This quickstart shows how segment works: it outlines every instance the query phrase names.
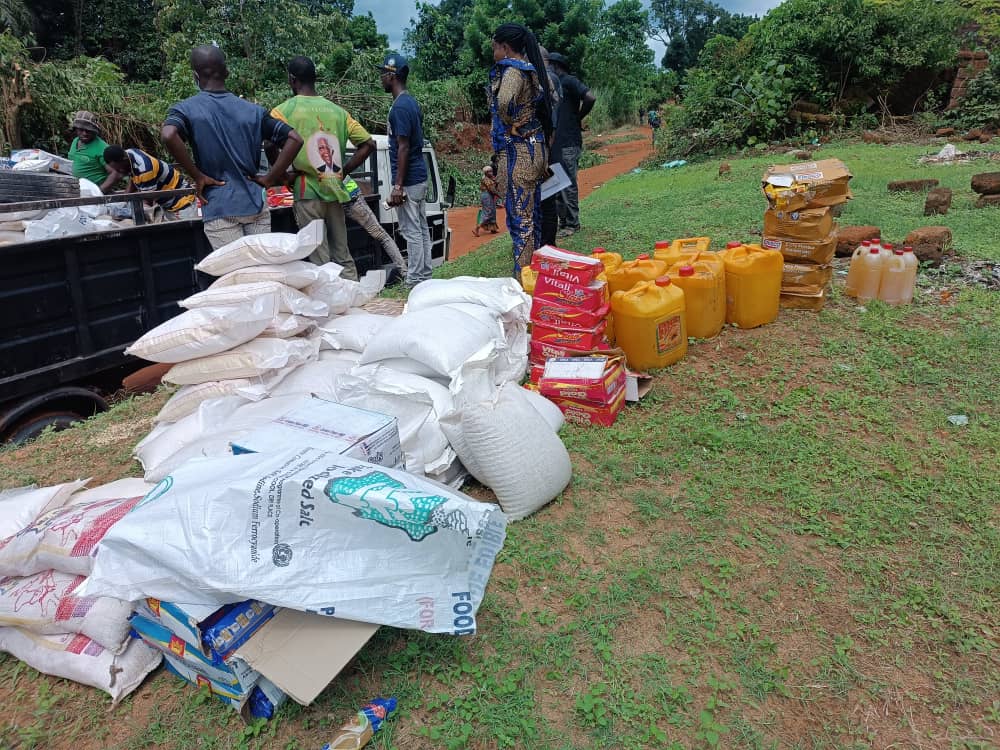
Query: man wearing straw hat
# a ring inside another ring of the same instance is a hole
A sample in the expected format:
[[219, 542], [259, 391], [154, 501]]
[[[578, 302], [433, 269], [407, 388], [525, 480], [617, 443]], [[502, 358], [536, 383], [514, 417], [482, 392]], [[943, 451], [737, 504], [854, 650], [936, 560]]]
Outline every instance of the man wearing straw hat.
[[68, 152], [68, 158], [73, 162], [73, 175], [78, 178], [84, 178], [97, 185], [103, 193], [107, 193], [119, 180], [121, 176], [107, 164], [104, 158], [104, 151], [108, 145], [99, 135], [99, 124], [95, 115], [87, 111], [79, 111], [74, 114], [72, 125], [75, 135]]

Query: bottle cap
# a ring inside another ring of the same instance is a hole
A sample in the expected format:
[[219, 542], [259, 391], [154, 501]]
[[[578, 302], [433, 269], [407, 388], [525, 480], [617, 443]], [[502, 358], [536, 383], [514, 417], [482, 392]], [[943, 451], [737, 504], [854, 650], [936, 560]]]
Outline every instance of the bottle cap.
[[685, 265], [680, 267], [678, 272], [680, 277], [689, 277], [695, 275], [695, 268], [690, 265]]
[[727, 243], [726, 248], [729, 249], [739, 247], [743, 244], [742, 243], [737, 241], [732, 241]]
[[639, 254], [636, 258], [636, 260], [649, 260], [650, 258], [649, 254], [645, 253], [641, 254]]
[[904, 252], [908, 252], [912, 253], [914, 251], [913, 250], [912, 246], [907, 246], [909, 245], [903, 247]]
[[886, 242], [881, 246], [888, 250], [892, 250], [893, 248], [893, 244], [888, 242]]
[[870, 254], [876, 255], [880, 254], [880, 249], [876, 246], [872, 245], [870, 249]]
[[656, 241], [654, 245], [654, 249], [666, 249], [670, 247], [671, 243], [670, 241]]
[[901, 256], [904, 254], [904, 250], [897, 248], [896, 247], [893, 251], [894, 255]]
[[662, 276], [655, 279], [655, 284], [660, 287], [665, 287], [671, 285], [671, 280], [669, 276]]
[[870, 240], [863, 240], [860, 244], [864, 247], [870, 247], [872, 243], [871, 242]]

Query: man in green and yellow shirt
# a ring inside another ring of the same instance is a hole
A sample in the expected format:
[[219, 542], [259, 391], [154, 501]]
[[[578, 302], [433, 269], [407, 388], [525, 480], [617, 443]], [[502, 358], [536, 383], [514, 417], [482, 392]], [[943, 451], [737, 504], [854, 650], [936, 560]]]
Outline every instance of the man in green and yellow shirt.
[[76, 136], [72, 142], [67, 156], [73, 162], [73, 175], [78, 178], [84, 178], [97, 185], [103, 193], [108, 193], [122, 176], [108, 166], [104, 159], [104, 151], [108, 145], [98, 134], [99, 126], [95, 115], [86, 111], [80, 111], [75, 113], [72, 125]]
[[[270, 114], [294, 128], [305, 142], [292, 164], [296, 174], [292, 188], [296, 221], [301, 227], [316, 219], [323, 219], [326, 231], [323, 242], [309, 258], [320, 265], [331, 260], [345, 267], [341, 277], [358, 279], [357, 269], [349, 251], [343, 204], [349, 203], [351, 196], [343, 183], [344, 177], [364, 162], [374, 149], [374, 143], [369, 133], [342, 108], [316, 93], [315, 87], [316, 73], [314, 63], [308, 57], [296, 56], [288, 64], [288, 80], [294, 96], [276, 107]], [[345, 164], [345, 150], [348, 140], [357, 148], [354, 154]]]

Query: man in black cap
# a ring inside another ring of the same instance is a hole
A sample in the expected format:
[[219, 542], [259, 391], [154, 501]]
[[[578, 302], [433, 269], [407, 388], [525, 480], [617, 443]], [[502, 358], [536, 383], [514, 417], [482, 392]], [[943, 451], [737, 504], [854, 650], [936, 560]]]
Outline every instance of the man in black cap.
[[428, 176], [422, 150], [424, 143], [421, 107], [405, 89], [409, 71], [408, 59], [397, 53], [388, 53], [379, 67], [384, 91], [392, 94], [394, 100], [388, 115], [389, 156], [392, 175], [392, 188], [388, 204], [396, 208], [401, 233], [406, 241], [408, 267], [405, 283], [409, 288], [431, 277], [431, 240], [425, 212]]
[[560, 194], [558, 208], [560, 229], [559, 237], [568, 237], [580, 229], [579, 210], [579, 195], [577, 183], [578, 164], [582, 148], [582, 120], [593, 108], [596, 98], [592, 91], [570, 72], [569, 63], [565, 56], [557, 52], [550, 52], [549, 63], [558, 76], [562, 90], [562, 98], [557, 117], [555, 135], [552, 149], [569, 177], [571, 184]]

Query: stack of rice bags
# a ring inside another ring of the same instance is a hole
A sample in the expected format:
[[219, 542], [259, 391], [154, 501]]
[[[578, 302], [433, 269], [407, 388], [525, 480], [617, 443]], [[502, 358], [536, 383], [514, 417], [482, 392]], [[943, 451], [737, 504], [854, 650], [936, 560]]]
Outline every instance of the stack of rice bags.
[[[148, 332], [125, 351], [130, 354], [154, 362], [173, 364], [163, 381], [181, 386], [156, 417], [157, 427], [136, 447], [135, 454], [143, 465], [148, 481], [159, 481], [186, 458], [225, 451], [229, 445], [223, 433], [231, 429], [237, 408], [266, 399], [293, 370], [317, 359], [320, 338], [312, 334], [318, 325], [328, 320], [334, 307], [342, 311], [360, 300], [362, 304], [380, 290], [384, 274], [363, 284], [339, 278], [342, 268], [333, 262], [319, 267], [305, 260], [322, 240], [323, 224], [317, 219], [296, 234], [274, 233], [245, 236], [209, 254], [195, 268], [218, 279], [206, 290], [179, 302], [186, 311]], [[274, 414], [270, 404], [259, 414], [253, 416], [251, 427]], [[221, 399], [225, 408], [201, 410]]]
[[0, 493], [0, 652], [7, 652], [42, 672], [92, 686], [109, 693], [115, 703], [135, 689], [160, 662], [160, 653], [129, 637], [132, 603], [110, 597], [77, 595], [93, 569], [95, 548], [106, 532], [141, 500], [144, 491], [131, 495], [112, 486], [84, 492], [76, 492], [87, 483], [83, 480], [40, 489], [31, 487]]

